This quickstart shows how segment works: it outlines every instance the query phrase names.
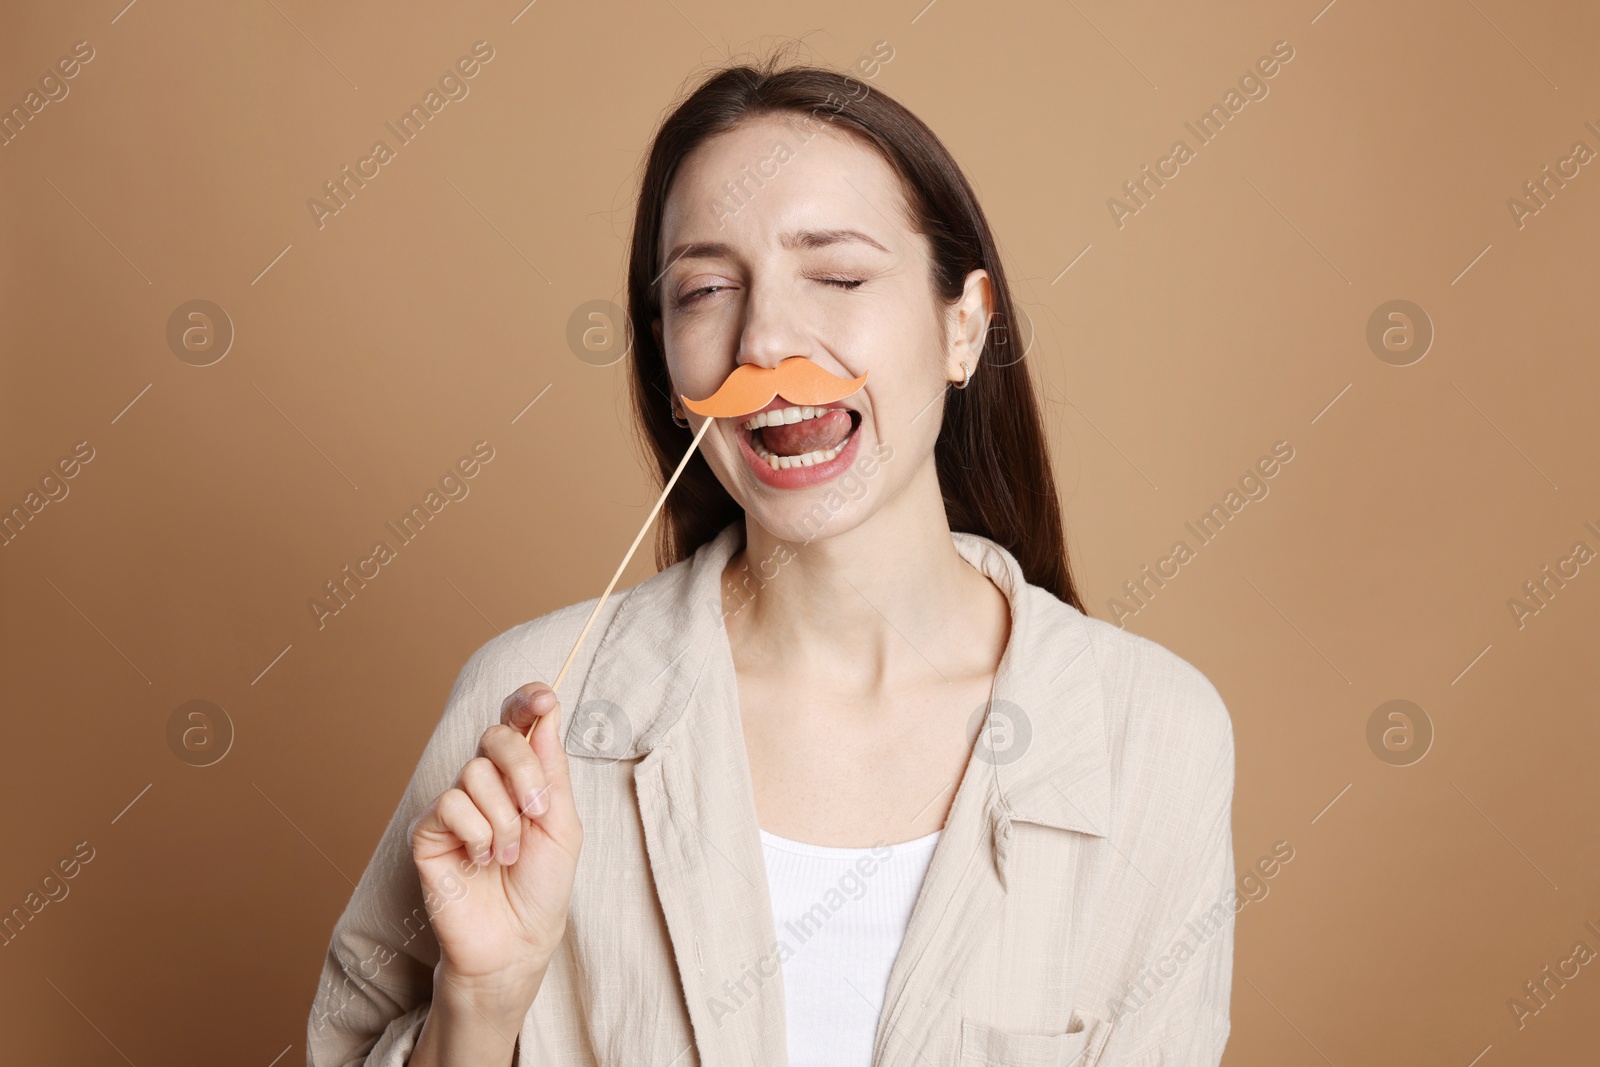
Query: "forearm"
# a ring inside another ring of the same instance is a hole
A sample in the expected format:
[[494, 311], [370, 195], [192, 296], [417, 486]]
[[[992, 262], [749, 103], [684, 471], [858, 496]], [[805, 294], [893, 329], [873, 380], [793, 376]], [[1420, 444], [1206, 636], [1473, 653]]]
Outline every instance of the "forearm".
[[436, 969], [431, 1007], [408, 1063], [412, 1067], [511, 1067], [519, 1031], [543, 978], [543, 970], [537, 974], [531, 984], [515, 990], [487, 990], [469, 986]]

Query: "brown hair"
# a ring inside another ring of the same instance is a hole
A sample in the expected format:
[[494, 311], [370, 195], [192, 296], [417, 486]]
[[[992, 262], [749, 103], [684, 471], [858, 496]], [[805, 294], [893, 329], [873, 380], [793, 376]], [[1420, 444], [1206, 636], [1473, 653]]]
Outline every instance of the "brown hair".
[[[930, 240], [934, 290], [947, 305], [960, 297], [967, 274], [979, 268], [989, 272], [994, 313], [969, 388], [945, 390], [943, 422], [935, 447], [935, 464], [951, 530], [984, 535], [1007, 549], [1018, 561], [1026, 579], [1086, 614], [1070, 573], [1055, 485], [1034, 390], [1015, 337], [1013, 303], [994, 238], [973, 191], [946, 148], [924, 123], [886, 94], [840, 72], [813, 66], [781, 67], [775, 57], [758, 66], [734, 65], [713, 72], [664, 120], [650, 148], [637, 205], [628, 275], [628, 324], [632, 401], [662, 486], [681, 460], [693, 434], [671, 421], [668, 367], [652, 326], [660, 316], [660, 240], [664, 206], [678, 164], [704, 141], [761, 115], [792, 113], [847, 131], [879, 152], [899, 176], [916, 229]], [[659, 569], [684, 559], [744, 513], [698, 453], [684, 469], [661, 514], [655, 555]]]

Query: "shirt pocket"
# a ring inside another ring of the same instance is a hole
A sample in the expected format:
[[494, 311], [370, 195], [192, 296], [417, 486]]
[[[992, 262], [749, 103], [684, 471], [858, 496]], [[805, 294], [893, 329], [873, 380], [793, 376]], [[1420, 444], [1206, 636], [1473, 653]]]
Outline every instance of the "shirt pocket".
[[1083, 1019], [1075, 1016], [1071, 1024], [1077, 1028], [1056, 1034], [1030, 1033], [999, 1028], [968, 1018], [963, 1018], [959, 1061], [960, 1067], [1089, 1067], [1083, 1055], [1088, 1045], [1090, 1030], [1085, 1028]]

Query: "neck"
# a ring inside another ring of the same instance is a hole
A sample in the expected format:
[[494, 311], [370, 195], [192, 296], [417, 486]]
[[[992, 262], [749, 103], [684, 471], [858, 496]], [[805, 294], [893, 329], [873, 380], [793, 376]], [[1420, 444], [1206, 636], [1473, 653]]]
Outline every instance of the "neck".
[[868, 695], [910, 682], [949, 680], [972, 669], [992, 670], [1009, 632], [1009, 605], [1000, 590], [961, 556], [954, 544], [931, 463], [925, 485], [910, 484], [866, 522], [833, 535], [823, 526], [809, 542], [783, 540], [745, 516], [745, 548], [730, 559], [723, 582], [729, 639], [740, 667], [768, 674], [812, 679], [827, 687]]

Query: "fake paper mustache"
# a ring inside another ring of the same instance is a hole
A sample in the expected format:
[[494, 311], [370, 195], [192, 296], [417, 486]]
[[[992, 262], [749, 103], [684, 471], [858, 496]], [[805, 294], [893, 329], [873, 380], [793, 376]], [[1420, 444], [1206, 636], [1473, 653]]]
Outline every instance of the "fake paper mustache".
[[699, 401], [683, 397], [686, 408], [698, 414], [718, 418], [734, 418], [757, 412], [779, 395], [792, 404], [806, 406], [826, 406], [857, 392], [865, 384], [867, 373], [851, 380], [835, 375], [807, 357], [791, 355], [772, 369], [745, 363], [737, 366], [712, 395]]

